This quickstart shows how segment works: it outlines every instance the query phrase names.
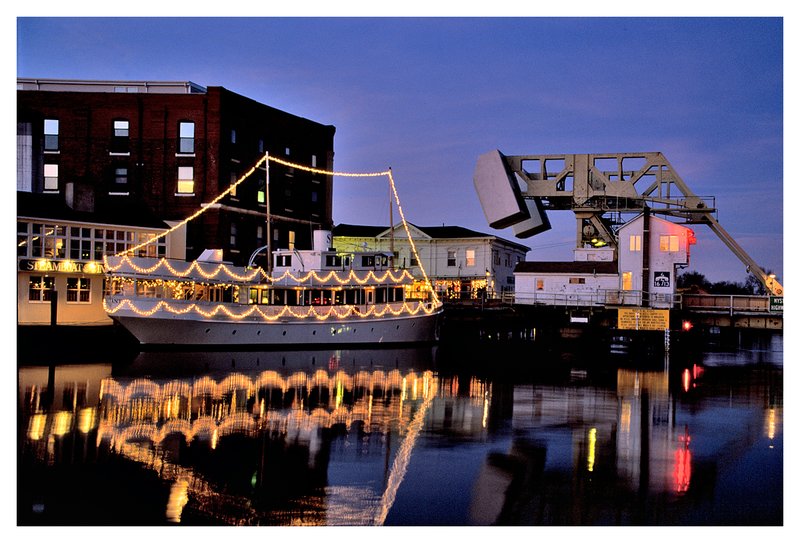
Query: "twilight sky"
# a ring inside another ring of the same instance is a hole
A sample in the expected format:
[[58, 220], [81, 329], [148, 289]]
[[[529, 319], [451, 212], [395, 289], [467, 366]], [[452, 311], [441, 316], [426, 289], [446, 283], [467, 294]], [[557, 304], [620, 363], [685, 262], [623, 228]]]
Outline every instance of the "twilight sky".
[[[497, 231], [488, 227], [471, 180], [477, 156], [495, 148], [506, 154], [662, 152], [695, 194], [715, 197], [721, 224], [760, 265], [783, 278], [784, 21], [780, 18], [541, 18], [528, 16], [505, 18], [406, 17], [350, 18], [17, 18], [17, 78], [188, 80], [204, 86], [219, 86], [290, 113], [335, 126], [335, 171], [364, 172], [392, 168], [407, 219], [422, 226], [457, 225], [515, 240], [531, 248], [527, 260], [571, 260], [576, 226], [571, 212], [550, 212], [551, 231], [521, 241], [509, 229]], [[388, 190], [385, 180], [334, 180], [334, 219], [336, 223], [388, 224]], [[698, 239], [689, 269], [703, 273], [711, 280], [745, 281], [745, 267], [706, 226], [693, 226]]]

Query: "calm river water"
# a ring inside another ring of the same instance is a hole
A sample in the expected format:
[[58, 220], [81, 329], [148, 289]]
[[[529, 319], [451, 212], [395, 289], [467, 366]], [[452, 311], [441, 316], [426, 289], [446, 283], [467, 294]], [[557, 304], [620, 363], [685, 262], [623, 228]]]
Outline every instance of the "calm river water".
[[783, 525], [783, 343], [781, 334], [736, 339], [732, 345], [709, 345], [697, 354], [639, 359], [582, 351], [545, 351], [527, 345], [484, 344], [403, 349], [242, 352], [121, 352], [68, 362], [19, 359], [17, 521], [21, 526], [306, 525], [468, 526], [473, 525], [541, 526]]

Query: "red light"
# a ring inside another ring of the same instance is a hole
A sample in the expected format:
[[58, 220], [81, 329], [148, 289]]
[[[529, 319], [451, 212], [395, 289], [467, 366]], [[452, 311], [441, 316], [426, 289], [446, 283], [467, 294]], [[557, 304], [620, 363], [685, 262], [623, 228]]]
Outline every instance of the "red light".
[[682, 328], [684, 331], [688, 331], [692, 329], [693, 326], [691, 322], [689, 321], [683, 321], [682, 324]]

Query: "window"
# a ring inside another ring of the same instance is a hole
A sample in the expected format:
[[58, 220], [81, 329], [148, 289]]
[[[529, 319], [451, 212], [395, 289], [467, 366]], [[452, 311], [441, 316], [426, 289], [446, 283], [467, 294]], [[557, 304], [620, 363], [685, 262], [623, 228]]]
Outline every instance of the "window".
[[312, 203], [316, 203], [318, 200], [318, 194], [316, 191], [312, 191], [311, 194], [311, 201]]
[[258, 180], [257, 199], [258, 204], [266, 205], [266, 178], [259, 176]]
[[638, 252], [642, 250], [641, 244], [642, 244], [642, 235], [631, 235], [629, 239], [629, 248], [631, 252]]
[[110, 194], [128, 194], [129, 189], [128, 186], [128, 167], [118, 167], [114, 169], [114, 176], [112, 186], [110, 190]]
[[633, 290], [632, 279], [632, 272], [628, 271], [622, 273], [622, 291], [628, 291]]
[[194, 190], [193, 167], [189, 166], [178, 166], [178, 171], [177, 194], [193, 194]]
[[31, 276], [29, 283], [29, 301], [34, 302], [49, 302], [52, 298], [52, 294], [54, 290], [54, 278], [50, 277], [36, 276]]
[[326, 267], [342, 267], [342, 257], [338, 255], [326, 255]]
[[80, 303], [90, 303], [90, 278], [67, 278], [67, 302]]
[[44, 119], [44, 151], [49, 151], [51, 152], [59, 150], [59, 121], [55, 119]]
[[59, 188], [59, 168], [58, 164], [44, 164], [44, 192], [58, 192]]
[[195, 137], [195, 126], [194, 122], [179, 122], [179, 141], [178, 152], [184, 154], [190, 154], [194, 153], [195, 147], [194, 139]]
[[471, 249], [467, 249], [466, 252], [466, 266], [470, 267], [475, 266], [475, 250]]
[[129, 120], [113, 120], [113, 134], [110, 151], [113, 153], [128, 153], [130, 149], [129, 146]]
[[536, 279], [536, 290], [539, 291], [543, 291], [544, 289], [544, 280], [542, 279]]
[[92, 252], [91, 229], [72, 226], [70, 229], [69, 239], [70, 255], [70, 259], [75, 260], [83, 260], [85, 261], [92, 260]]
[[492, 250], [492, 258], [494, 265], [500, 266], [500, 256], [498, 251], [496, 250]]
[[448, 250], [447, 253], [447, 265], [448, 267], [452, 267], [456, 266], [456, 251], [454, 250]]
[[229, 195], [234, 200], [237, 196], [237, 184], [238, 178], [236, 170], [232, 170], [230, 174], [230, 183], [231, 187]]
[[660, 241], [660, 252], [679, 252], [679, 239], [677, 235], [661, 235], [659, 239]]
[[258, 153], [263, 154], [264, 152], [264, 142], [263, 138], [259, 138], [261, 139], [258, 139]]
[[580, 278], [576, 277], [573, 277], [569, 278], [569, 283], [572, 284], [584, 284], [586, 283], [586, 279], [581, 277]]
[[237, 136], [236, 129], [231, 129], [231, 135], [230, 133], [231, 139], [231, 143], [234, 144], [237, 142]]
[[373, 255], [362, 255], [361, 259], [361, 263], [362, 267], [373, 267], [375, 264], [375, 256]]
[[290, 230], [289, 232], [289, 236], [288, 249], [293, 250], [295, 247], [295, 231]]
[[230, 246], [232, 247], [236, 247], [237, 245], [237, 236], [238, 232], [237, 225], [233, 222], [230, 226]]
[[316, 155], [312, 155], [311, 158], [311, 166], [312, 168], [316, 168], [317, 166], [317, 157]]
[[276, 266], [281, 267], [290, 267], [292, 263], [292, 259], [291, 255], [286, 255], [282, 254], [276, 256]]
[[66, 252], [66, 230], [64, 226], [48, 224], [32, 223], [32, 237], [30, 241], [31, 249], [31, 257], [58, 258], [65, 258]]

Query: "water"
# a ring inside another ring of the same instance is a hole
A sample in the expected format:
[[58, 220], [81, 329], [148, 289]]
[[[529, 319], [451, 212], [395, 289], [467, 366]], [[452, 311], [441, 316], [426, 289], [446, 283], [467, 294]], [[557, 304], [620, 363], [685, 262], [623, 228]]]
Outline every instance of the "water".
[[120, 352], [68, 362], [19, 359], [17, 523], [26, 526], [303, 525], [468, 526], [472, 525], [561, 526], [783, 525], [783, 350], [781, 334], [740, 340], [735, 345], [708, 345], [705, 352], [640, 359], [608, 356], [590, 350], [540, 349], [531, 344], [481, 343], [405, 349], [263, 352]]

